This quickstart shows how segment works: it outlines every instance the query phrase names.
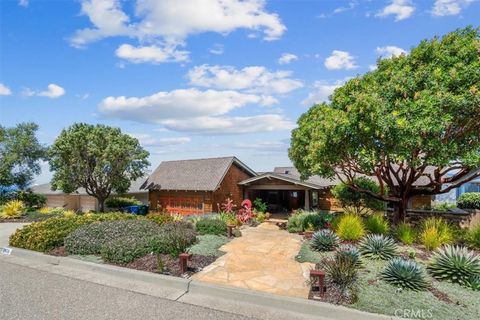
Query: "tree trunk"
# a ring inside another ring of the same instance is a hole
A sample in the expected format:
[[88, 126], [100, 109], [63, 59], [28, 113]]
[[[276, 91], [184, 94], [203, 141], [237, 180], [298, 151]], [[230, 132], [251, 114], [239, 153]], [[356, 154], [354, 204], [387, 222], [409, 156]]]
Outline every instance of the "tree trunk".
[[407, 197], [402, 197], [402, 200], [395, 202], [394, 207], [394, 215], [393, 220], [395, 224], [397, 224], [405, 221], [407, 210], [409, 198]]
[[105, 210], [105, 199], [102, 198], [98, 198], [99, 211], [103, 213]]

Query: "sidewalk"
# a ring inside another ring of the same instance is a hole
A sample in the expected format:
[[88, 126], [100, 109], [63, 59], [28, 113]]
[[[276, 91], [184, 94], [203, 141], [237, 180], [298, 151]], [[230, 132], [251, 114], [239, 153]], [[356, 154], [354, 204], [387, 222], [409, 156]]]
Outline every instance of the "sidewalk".
[[14, 233], [17, 229], [23, 227], [23, 226], [29, 224], [27, 223], [0, 223], [0, 247], [7, 247], [9, 243], [9, 239], [10, 235]]

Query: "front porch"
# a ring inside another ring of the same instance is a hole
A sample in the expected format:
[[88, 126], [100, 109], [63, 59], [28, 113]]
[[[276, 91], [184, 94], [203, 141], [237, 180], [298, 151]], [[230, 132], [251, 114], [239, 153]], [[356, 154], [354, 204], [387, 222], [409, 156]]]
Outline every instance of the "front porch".
[[310, 210], [318, 207], [318, 197], [319, 199], [318, 187], [306, 182], [299, 181], [294, 179], [277, 174], [271, 173], [267, 173], [245, 180], [239, 183], [243, 188], [243, 195], [245, 199], [256, 200], [254, 199], [259, 198], [268, 205], [267, 211], [271, 213], [289, 213], [295, 210], [300, 209]]

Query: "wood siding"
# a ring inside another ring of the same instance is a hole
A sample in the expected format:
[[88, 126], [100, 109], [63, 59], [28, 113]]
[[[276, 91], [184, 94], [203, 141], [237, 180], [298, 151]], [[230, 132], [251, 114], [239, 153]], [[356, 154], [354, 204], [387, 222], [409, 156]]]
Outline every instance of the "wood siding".
[[318, 191], [319, 193], [319, 201], [318, 208], [319, 210], [334, 211], [338, 211], [342, 210], [341, 206], [331, 193], [330, 188], [326, 188], [328, 189], [323, 189]]
[[226, 173], [219, 187], [216, 191], [199, 191], [151, 190], [149, 193], [149, 199], [150, 207], [154, 209], [158, 209], [162, 208], [171, 213], [178, 213], [183, 215], [200, 214], [215, 212], [219, 211], [218, 204], [225, 202], [226, 198], [231, 198], [238, 207], [243, 199], [243, 190], [237, 183], [251, 177], [251, 175], [243, 170], [234, 163]]
[[224, 203], [227, 198], [229, 198], [233, 200], [235, 204], [239, 207], [242, 201], [244, 200], [243, 195], [243, 189], [238, 183], [253, 176], [246, 172], [239, 167], [235, 164], [233, 164], [226, 173], [224, 178], [220, 184], [219, 188], [213, 193], [213, 211], [219, 212], [218, 205]]

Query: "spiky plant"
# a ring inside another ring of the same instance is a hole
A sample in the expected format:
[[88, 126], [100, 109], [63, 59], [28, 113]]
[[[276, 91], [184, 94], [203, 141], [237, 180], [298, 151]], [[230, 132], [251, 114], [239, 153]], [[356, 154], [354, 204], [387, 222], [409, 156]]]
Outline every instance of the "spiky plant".
[[468, 287], [475, 291], [480, 291], [480, 276], [478, 275], [474, 276], [473, 276], [468, 279], [467, 284]]
[[311, 240], [310, 245], [313, 250], [320, 251], [331, 251], [335, 249], [338, 245], [340, 240], [339, 239], [337, 235], [331, 230], [327, 229], [323, 229], [314, 233]]
[[416, 291], [421, 291], [426, 289], [428, 285], [426, 278], [425, 273], [422, 267], [413, 260], [406, 260], [402, 258], [396, 258], [390, 260], [380, 274], [381, 279], [393, 285], [406, 289], [410, 289]]
[[371, 259], [378, 260], [387, 260], [392, 258], [397, 255], [397, 246], [392, 238], [381, 235], [368, 235], [362, 239], [359, 244], [359, 249], [363, 256]]
[[436, 250], [433, 254], [428, 270], [433, 277], [439, 280], [445, 280], [465, 286], [470, 286], [469, 281], [475, 277], [480, 276], [480, 257], [465, 247], [447, 245]]
[[337, 256], [334, 258], [330, 258], [323, 260], [321, 264], [321, 268], [325, 271], [327, 284], [336, 288], [337, 288], [342, 296], [348, 296], [348, 291], [354, 289], [358, 276], [357, 269], [350, 259], [342, 256]]
[[343, 244], [338, 247], [336, 252], [335, 255], [338, 260], [340, 256], [341, 257], [344, 257], [352, 262], [352, 264], [356, 266], [356, 267], [360, 267], [361, 265], [360, 257], [360, 253], [358, 249], [353, 245], [347, 244]]

